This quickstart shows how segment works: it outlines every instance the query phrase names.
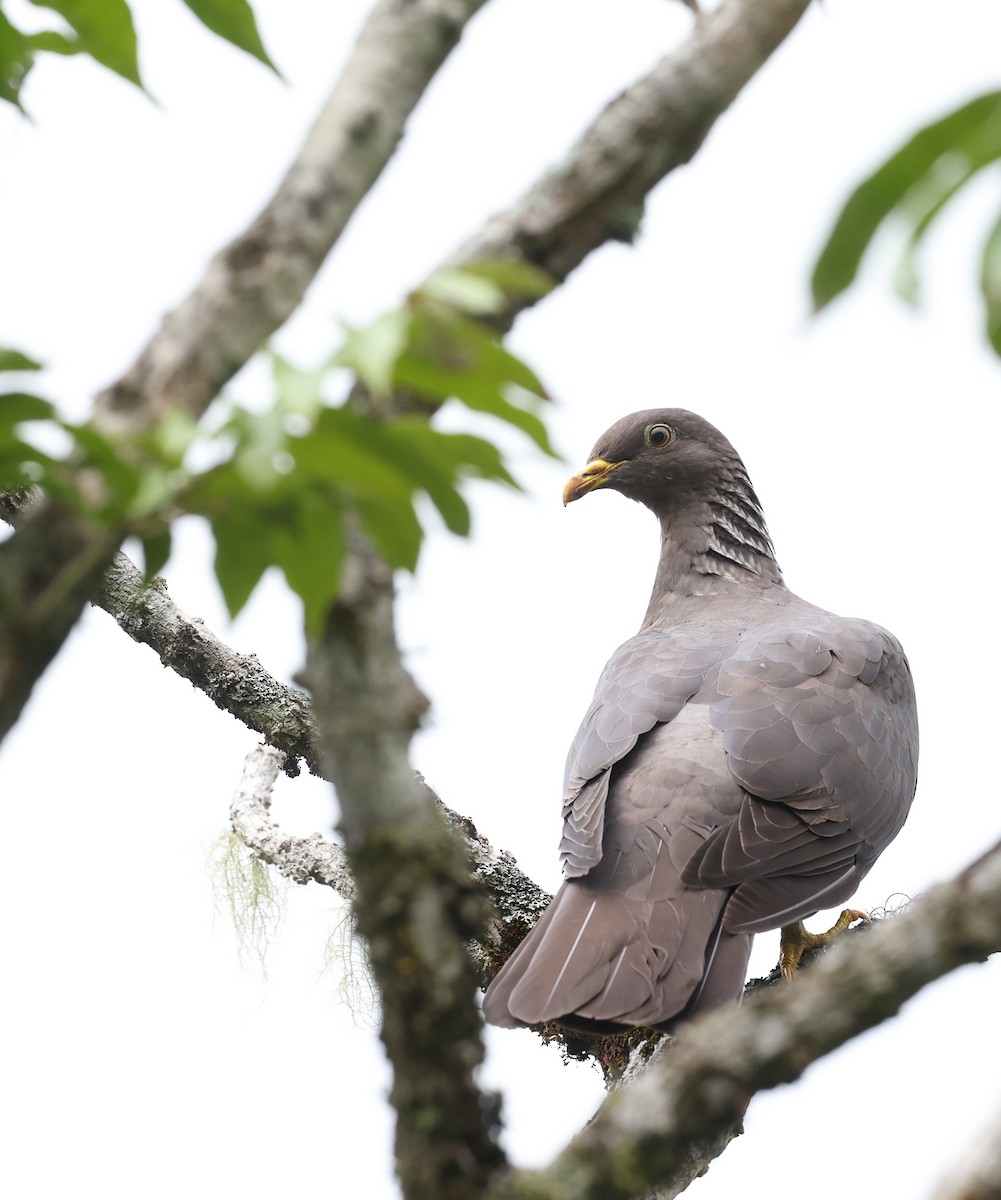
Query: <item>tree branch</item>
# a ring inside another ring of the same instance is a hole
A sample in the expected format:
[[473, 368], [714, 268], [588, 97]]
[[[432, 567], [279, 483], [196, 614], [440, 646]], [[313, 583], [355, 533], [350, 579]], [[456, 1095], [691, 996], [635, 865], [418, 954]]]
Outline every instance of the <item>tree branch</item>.
[[197, 419], [227, 381], [298, 307], [318, 270], [395, 151], [410, 116], [430, 82], [459, 39], [465, 25], [486, 1], [478, 0], [379, 0], [365, 23], [349, 61], [277, 192], [249, 227], [216, 255], [195, 291], [170, 314], [127, 374], [97, 399], [99, 414], [154, 420], [170, 409], [180, 409]]
[[[713, 12], [698, 19], [688, 40], [661, 60], [654, 69], [623, 92], [600, 113], [558, 166], [545, 173], [510, 209], [494, 217], [450, 258], [446, 265], [457, 266], [500, 257], [516, 257], [535, 264], [560, 283], [594, 250], [609, 240], [631, 241], [638, 231], [646, 196], [670, 171], [689, 162], [717, 120], [795, 26], [811, 0], [726, 0]], [[533, 298], [514, 296], [497, 324], [506, 329]]]
[[691, 1178], [691, 1145], [725, 1136], [738, 1126], [754, 1093], [798, 1079], [811, 1063], [891, 1016], [922, 987], [964, 964], [983, 961], [1001, 948], [1001, 842], [951, 882], [934, 887], [899, 916], [876, 925], [867, 935], [840, 942], [791, 987], [772, 988], [748, 999], [736, 1013], [731, 1007], [692, 1021], [642, 1077], [610, 1096], [594, 1119], [546, 1170], [516, 1172], [491, 1191], [492, 1200], [626, 1200], [658, 1187], [667, 1198], [680, 1173], [685, 1182]]
[[[380, 0], [367, 20], [349, 62], [295, 161], [274, 196], [247, 230], [217, 255], [193, 293], [169, 316], [128, 373], [96, 400], [96, 416], [106, 426], [127, 424], [141, 429], [157, 421], [169, 409], [180, 409], [197, 419], [221, 388], [298, 306], [321, 264], [396, 148], [410, 113], [483, 0]], [[0, 549], [0, 741], [18, 719], [37, 679], [55, 656], [128, 530], [97, 528], [57, 502], [45, 501]]]
[[371, 966], [383, 1001], [381, 1036], [393, 1068], [392, 1102], [397, 1114], [396, 1156], [403, 1193], [413, 1200], [474, 1200], [505, 1160], [493, 1136], [497, 1117], [492, 1101], [479, 1090], [473, 1075], [482, 1058], [481, 1020], [475, 1002], [477, 983], [465, 948], [469, 942], [485, 938], [488, 911], [482, 890], [472, 884], [463, 848], [436, 812], [433, 794], [408, 765], [409, 744], [428, 703], [403, 667], [394, 632], [392, 573], [360, 539], [352, 546], [344, 565], [341, 594], [329, 612], [323, 637], [309, 641], [306, 672], [324, 748], [324, 765], [336, 785], [342, 813], [340, 827], [357, 887], [356, 924], [368, 943]]
[[142, 575], [126, 555], [118, 553], [93, 596], [94, 603], [106, 611], [133, 640], [153, 648], [161, 662], [208, 696], [221, 709], [230, 713], [284, 754], [284, 770], [297, 775], [300, 758], [312, 773], [320, 776], [315, 727], [307, 694], [272, 677], [253, 655], [242, 655], [221, 641], [201, 620], [189, 618], [171, 598], [162, 579], [147, 585]]
[[304, 837], [288, 835], [270, 817], [273, 788], [279, 774], [285, 767], [285, 754], [271, 746], [263, 745], [255, 748], [246, 758], [242, 775], [230, 808], [231, 825], [234, 831], [262, 860], [276, 867], [283, 875], [301, 885], [313, 880], [331, 888], [348, 901], [354, 899], [356, 891], [343, 848], [317, 833]]

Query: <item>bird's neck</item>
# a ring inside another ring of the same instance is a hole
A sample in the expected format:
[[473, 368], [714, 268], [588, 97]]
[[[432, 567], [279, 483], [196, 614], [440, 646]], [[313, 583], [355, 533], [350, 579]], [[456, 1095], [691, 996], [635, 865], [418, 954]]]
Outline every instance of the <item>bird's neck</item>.
[[724, 479], [711, 498], [694, 503], [679, 504], [675, 510], [659, 514], [662, 537], [660, 558], [644, 628], [670, 618], [670, 609], [684, 598], [754, 591], [761, 592], [785, 587], [760, 505], [747, 476], [741, 470]]

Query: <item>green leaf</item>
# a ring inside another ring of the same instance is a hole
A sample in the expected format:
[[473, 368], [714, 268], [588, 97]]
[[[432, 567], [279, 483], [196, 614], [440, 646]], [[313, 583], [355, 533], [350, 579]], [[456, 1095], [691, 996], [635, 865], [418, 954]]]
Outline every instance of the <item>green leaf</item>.
[[496, 282], [470, 271], [453, 269], [442, 271], [431, 277], [420, 290], [424, 296], [474, 315], [488, 315], [502, 312], [506, 303], [506, 292]]
[[235, 505], [212, 516], [210, 524], [216, 542], [215, 571], [230, 617], [236, 617], [244, 606], [267, 568], [274, 563], [275, 557], [271, 543], [269, 523], [261, 520], [260, 514]]
[[354, 371], [375, 397], [384, 398], [391, 393], [397, 361], [406, 348], [410, 336], [411, 314], [407, 309], [398, 309], [382, 315], [368, 326], [358, 329], [346, 326], [346, 338], [341, 348], [330, 360], [329, 366], [347, 368]]
[[0, 372], [27, 371], [38, 371], [42, 369], [42, 364], [26, 355], [22, 352], [12, 348], [0, 347]]
[[46, 478], [46, 473], [54, 470], [58, 465], [49, 457], [31, 445], [9, 435], [10, 431], [0, 427], [0, 490], [15, 490], [42, 483]]
[[86, 51], [79, 38], [72, 38], [60, 32], [47, 30], [28, 35], [27, 41], [32, 50], [59, 54], [65, 56], [72, 56]]
[[494, 335], [477, 323], [459, 314], [425, 307], [414, 319], [409, 347], [396, 363], [395, 380], [398, 386], [441, 400], [454, 397], [471, 409], [491, 414], [525, 432], [546, 454], [557, 458], [544, 423], [537, 415], [510, 401], [508, 395], [512, 388], [519, 388], [543, 399], [546, 394], [543, 386], [528, 366], [505, 349]]
[[985, 245], [982, 260], [980, 285], [986, 308], [986, 332], [991, 345], [997, 354], [1001, 355], [1001, 216], [989, 232]]
[[355, 506], [365, 530], [382, 555], [391, 566], [411, 571], [415, 570], [423, 537], [423, 532], [409, 497], [404, 492], [395, 496], [364, 495], [356, 498]]
[[[985, 94], [919, 131], [854, 191], [847, 201], [815, 265], [812, 280], [813, 303], [817, 311], [852, 284], [863, 256], [880, 226], [893, 214], [910, 227], [911, 253], [943, 206], [974, 173], [1001, 157], [1001, 91]], [[914, 270], [906, 251], [901, 276], [904, 291], [915, 291]]]
[[[75, 442], [81, 465], [92, 468], [105, 482], [105, 493], [96, 505], [92, 502], [86, 505], [89, 509], [112, 521], [121, 519], [129, 509], [130, 503], [142, 487], [144, 475], [142, 466], [125, 458], [119, 443], [103, 434], [91, 425], [75, 425], [63, 422], [61, 427], [69, 433]], [[63, 497], [73, 503], [72, 493], [65, 493]], [[76, 503], [82, 503], [78, 496]]]
[[125, 0], [31, 0], [36, 6], [48, 8], [58, 13], [77, 34], [80, 49], [120, 76], [142, 88], [137, 55], [137, 41], [131, 12]]
[[508, 259], [491, 259], [466, 265], [461, 269], [464, 273], [480, 277], [496, 284], [508, 295], [541, 298], [554, 289], [555, 282], [547, 273], [534, 265], [522, 260]]
[[431, 277], [410, 299], [418, 304], [426, 300], [443, 304], [471, 315], [489, 315], [501, 313], [508, 307], [509, 298], [523, 296], [538, 298], [552, 290], [555, 281], [538, 268], [519, 260], [495, 259], [442, 270]]
[[303, 492], [296, 506], [292, 523], [276, 527], [272, 535], [277, 561], [289, 585], [303, 602], [307, 631], [312, 634], [320, 633], [323, 619], [338, 591], [345, 548], [341, 512], [324, 497], [312, 492]]
[[326, 367], [310, 370], [302, 370], [274, 351], [267, 351], [279, 408], [284, 417], [298, 416], [313, 420], [322, 405], [322, 387], [326, 372]]
[[379, 428], [379, 451], [383, 458], [392, 463], [412, 484], [426, 493], [438, 510], [448, 530], [461, 536], [468, 536], [471, 524], [469, 508], [457, 487], [461, 464], [447, 454], [446, 448], [438, 444], [438, 439], [445, 437], [431, 429], [425, 420], [412, 419], [404, 421], [395, 421]]
[[9, 22], [0, 10], [0, 99], [7, 101], [23, 112], [20, 100], [20, 91], [33, 64], [34, 58], [28, 38]]
[[253, 56], [279, 74], [278, 70], [266, 51], [260, 37], [253, 11], [247, 0], [183, 0], [191, 11], [207, 28], [240, 49]]
[[313, 429], [305, 436], [290, 439], [289, 448], [298, 470], [307, 478], [354, 496], [401, 496], [406, 503], [410, 486], [394, 464], [386, 462], [379, 449], [377, 423], [346, 408], [324, 409]]
[[163, 569], [170, 557], [172, 536], [169, 527], [158, 532], [149, 534], [141, 538], [144, 564], [144, 581], [149, 584]]
[[32, 394], [21, 392], [0, 393], [0, 426], [12, 427], [23, 422], [53, 419], [54, 414], [53, 405], [47, 400]]

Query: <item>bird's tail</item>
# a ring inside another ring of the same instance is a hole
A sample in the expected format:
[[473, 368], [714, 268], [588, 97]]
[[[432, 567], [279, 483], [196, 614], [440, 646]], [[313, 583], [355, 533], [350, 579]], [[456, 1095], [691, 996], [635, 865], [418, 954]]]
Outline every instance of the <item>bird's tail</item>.
[[724, 889], [682, 889], [670, 899], [640, 900], [595, 889], [586, 878], [564, 882], [544, 915], [489, 987], [483, 1005], [487, 1021], [505, 1027], [556, 1021], [595, 1031], [622, 1026], [667, 1026], [678, 1018], [739, 997], [752, 941], [750, 935], [729, 933], [722, 928], [722, 913], [728, 896]]

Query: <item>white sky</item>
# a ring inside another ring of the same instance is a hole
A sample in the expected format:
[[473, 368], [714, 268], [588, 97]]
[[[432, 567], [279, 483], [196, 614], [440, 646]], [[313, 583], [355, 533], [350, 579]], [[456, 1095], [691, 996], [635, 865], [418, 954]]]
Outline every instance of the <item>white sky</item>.
[[[986, 351], [974, 294], [977, 249], [995, 210], [997, 186], [987, 181], [961, 201], [926, 256], [926, 306], [915, 315], [889, 295], [887, 254], [869, 266], [862, 289], [818, 321], [807, 320], [807, 268], [849, 187], [923, 121], [996, 84], [1001, 14], [990, 0], [970, 0], [949, 10], [895, 0], [876, 6], [832, 0], [812, 13], [711, 135], [700, 155], [655, 192], [638, 245], [606, 247], [515, 330], [514, 342], [555, 394], [553, 429], [568, 462], [554, 465], [512, 440], [525, 497], [478, 488], [473, 542], [434, 532], [416, 581], [402, 581], [401, 633], [413, 671], [434, 700], [434, 721], [415, 748], [415, 766], [542, 884], [556, 886], [562, 759], [606, 656], [639, 625], [652, 578], [658, 536], [646, 511], [608, 493], [563, 511], [561, 485], [614, 418], [659, 403], [695, 408], [722, 428], [744, 456], [763, 502], [790, 586], [818, 604], [885, 623], [907, 646], [918, 681], [923, 741], [922, 779], [910, 822], [856, 896], [865, 908], [947, 877], [998, 837], [991, 669], [997, 602], [991, 559], [1001, 365]], [[385, 1071], [375, 1036], [322, 971], [323, 945], [343, 914], [322, 888], [296, 889], [264, 980], [240, 966], [228, 919], [214, 910], [205, 856], [222, 828], [244, 754], [256, 740], [96, 612], [87, 615], [2, 752], [8, 854], [0, 881], [6, 964], [0, 1190], [23, 1199], [95, 1191], [105, 1197], [321, 1193], [348, 1185], [371, 1200], [392, 1197]], [[34, 125], [0, 112], [0, 232], [4, 242], [0, 339], [50, 361], [48, 390], [74, 416], [131, 361], [160, 318], [198, 279], [210, 254], [248, 221], [278, 181], [345, 56], [366, 3], [256, 0], [263, 35], [289, 86], [200, 30], [180, 3], [135, 0], [146, 79], [160, 106], [83, 60], [40, 64], [25, 95]], [[278, 344], [307, 365], [330, 352], [338, 316], [359, 322], [393, 304], [487, 216], [515, 197], [604, 103], [680, 38], [691, 19], [680, 4], [635, 0], [626, 7], [568, 0], [496, 0], [478, 18], [414, 119], [409, 138]], [[689, 1191], [694, 1200], [727, 1200], [753, 1180], [774, 1198], [885, 1194], [919, 1200], [1001, 1102], [996, 961], [930, 988], [897, 1019], [751, 1107], [744, 1136]], [[490, 1032], [489, 1080], [507, 1091], [508, 1144], [518, 1163], [542, 1163], [591, 1112], [603, 1092], [596, 1071], [566, 1068], [527, 1033]], [[207, 573], [208, 540], [193, 526], [167, 572], [176, 601], [286, 678], [302, 657], [296, 609], [275, 580], [261, 588], [248, 612], [229, 630]], [[276, 816], [292, 830], [330, 829], [334, 809], [324, 787], [308, 779], [283, 785]], [[775, 958], [775, 935], [760, 937], [753, 966], [765, 971]], [[232, 395], [253, 396], [253, 374], [233, 384]], [[827, 1138], [822, 1155], [800, 1138]]]

